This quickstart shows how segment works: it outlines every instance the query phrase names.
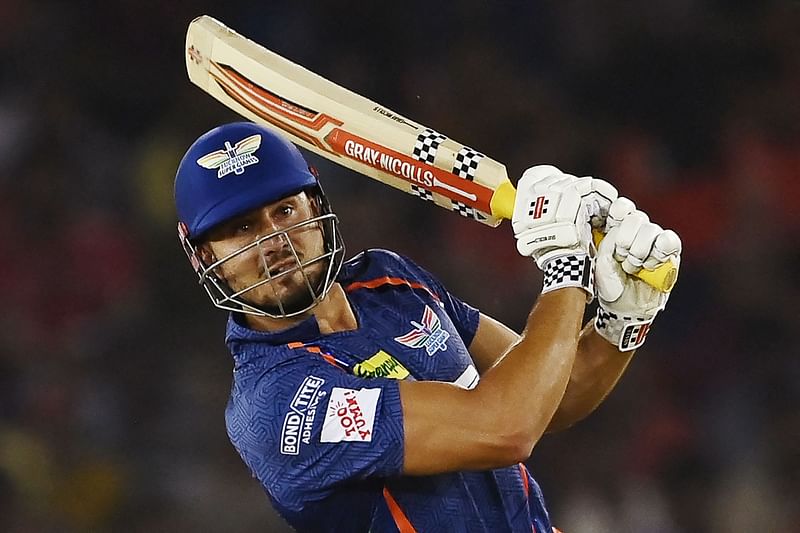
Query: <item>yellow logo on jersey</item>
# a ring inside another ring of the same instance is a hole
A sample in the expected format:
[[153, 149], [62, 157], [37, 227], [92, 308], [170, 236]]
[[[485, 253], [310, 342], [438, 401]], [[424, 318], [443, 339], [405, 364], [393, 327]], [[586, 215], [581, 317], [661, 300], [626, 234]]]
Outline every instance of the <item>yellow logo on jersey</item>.
[[354, 375], [361, 377], [383, 377], [395, 379], [404, 379], [409, 376], [409, 372], [395, 357], [381, 350], [368, 359], [360, 363], [356, 364], [353, 368]]

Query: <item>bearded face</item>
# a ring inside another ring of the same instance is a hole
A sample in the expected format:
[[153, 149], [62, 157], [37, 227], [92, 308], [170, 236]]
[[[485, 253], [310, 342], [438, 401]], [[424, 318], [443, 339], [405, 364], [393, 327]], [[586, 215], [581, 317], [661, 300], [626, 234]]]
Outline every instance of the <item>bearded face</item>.
[[312, 307], [322, 292], [331, 262], [331, 254], [326, 251], [323, 224], [334, 224], [332, 219], [319, 218], [319, 206], [315, 200], [303, 192], [253, 210], [224, 223], [210, 231], [199, 252], [204, 263], [211, 266], [215, 276], [226, 284], [232, 293], [248, 304], [262, 310], [269, 315], [279, 317], [297, 313]]

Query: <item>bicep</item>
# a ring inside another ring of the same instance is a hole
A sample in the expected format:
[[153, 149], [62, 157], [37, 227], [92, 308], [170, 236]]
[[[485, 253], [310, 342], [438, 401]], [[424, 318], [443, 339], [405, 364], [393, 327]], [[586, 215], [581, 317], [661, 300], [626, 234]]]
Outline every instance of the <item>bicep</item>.
[[505, 325], [489, 316], [481, 313], [476, 333], [469, 347], [470, 354], [481, 376], [498, 361], [519, 339], [519, 335]]
[[[521, 337], [499, 322], [481, 314], [476, 333], [470, 344], [470, 351], [483, 376], [480, 383], [473, 389], [465, 391], [451, 384], [438, 382], [402, 382], [399, 387], [404, 419], [404, 474], [425, 475], [452, 471], [486, 469], [508, 466], [527, 458], [552, 417], [563, 395], [575, 355], [581, 311], [585, 305], [585, 297], [580, 290], [554, 291], [540, 299], [530, 316], [525, 336]], [[535, 329], [529, 326], [537, 317], [541, 325]]]
[[429, 475], [447, 472], [496, 468], [513, 464], [519, 460], [520, 448], [517, 444], [516, 425], [510, 420], [511, 414], [509, 409], [495, 409], [484, 400], [475, 389], [467, 390], [450, 383], [430, 381], [402, 381], [400, 385], [400, 397], [403, 411], [404, 445], [403, 473], [407, 475]]

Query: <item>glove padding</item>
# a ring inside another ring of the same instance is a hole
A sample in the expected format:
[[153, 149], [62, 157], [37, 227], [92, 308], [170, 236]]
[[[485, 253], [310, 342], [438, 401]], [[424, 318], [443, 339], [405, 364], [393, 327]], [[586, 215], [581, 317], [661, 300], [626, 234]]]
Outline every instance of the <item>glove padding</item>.
[[606, 181], [601, 179], [590, 177], [583, 177], [576, 180], [576, 184], [581, 195], [583, 205], [589, 216], [592, 229], [605, 232], [607, 220], [611, 204], [618, 198], [618, 193], [615, 187]]
[[625, 198], [619, 198], [610, 206], [607, 224], [608, 232], [599, 245], [595, 265], [596, 288], [599, 305], [595, 326], [598, 333], [623, 351], [633, 350], [642, 345], [656, 315], [666, 304], [670, 293], [662, 293], [632, 275], [644, 268], [653, 269], [668, 261], [672, 261], [676, 267], [680, 265], [681, 240], [673, 230], [664, 230], [656, 224], [650, 222], [646, 214], [635, 209], [634, 203]]
[[590, 228], [604, 229], [611, 203], [618, 197], [616, 189], [609, 183], [600, 179], [588, 177], [579, 178], [562, 172], [552, 165], [539, 165], [527, 169], [518, 182], [514, 213], [512, 223], [520, 254], [533, 257], [540, 266], [553, 257], [570, 253], [589, 253], [592, 249], [592, 242], [588, 237], [585, 222], [590, 221]]
[[539, 165], [527, 169], [518, 183], [514, 214], [512, 219], [518, 250], [523, 255], [533, 257], [545, 274], [543, 293], [563, 286], [582, 286], [593, 298], [593, 278], [592, 259], [595, 251], [591, 236], [591, 227], [604, 228], [611, 203], [617, 198], [617, 191], [612, 185], [605, 181], [589, 177], [579, 178], [562, 172], [556, 167], [549, 165]]
[[528, 168], [518, 182], [512, 225], [517, 241], [517, 247], [520, 254], [533, 257], [544, 273], [543, 293], [563, 287], [581, 287], [587, 292], [589, 301], [594, 296], [593, 279], [591, 226], [588, 214], [581, 201], [581, 195], [576, 184], [577, 178], [563, 173], [553, 166], [542, 165]]
[[549, 261], [556, 257], [571, 254], [589, 254], [591, 244], [589, 218], [582, 206], [580, 193], [575, 183], [578, 178], [563, 173], [556, 168], [548, 165], [539, 165], [526, 170], [518, 182], [512, 225], [517, 241], [517, 247], [520, 254], [533, 257], [541, 269]]

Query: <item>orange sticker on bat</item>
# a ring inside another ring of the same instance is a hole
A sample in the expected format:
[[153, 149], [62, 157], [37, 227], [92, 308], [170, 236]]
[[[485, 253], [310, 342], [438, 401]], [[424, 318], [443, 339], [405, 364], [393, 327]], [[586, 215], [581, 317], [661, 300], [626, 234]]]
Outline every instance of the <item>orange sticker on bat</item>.
[[436, 192], [446, 197], [485, 212], [491, 212], [490, 203], [493, 190], [457, 176], [452, 173], [415, 159], [384, 146], [372, 142], [339, 128], [334, 128], [324, 139], [336, 153], [429, 190]]

